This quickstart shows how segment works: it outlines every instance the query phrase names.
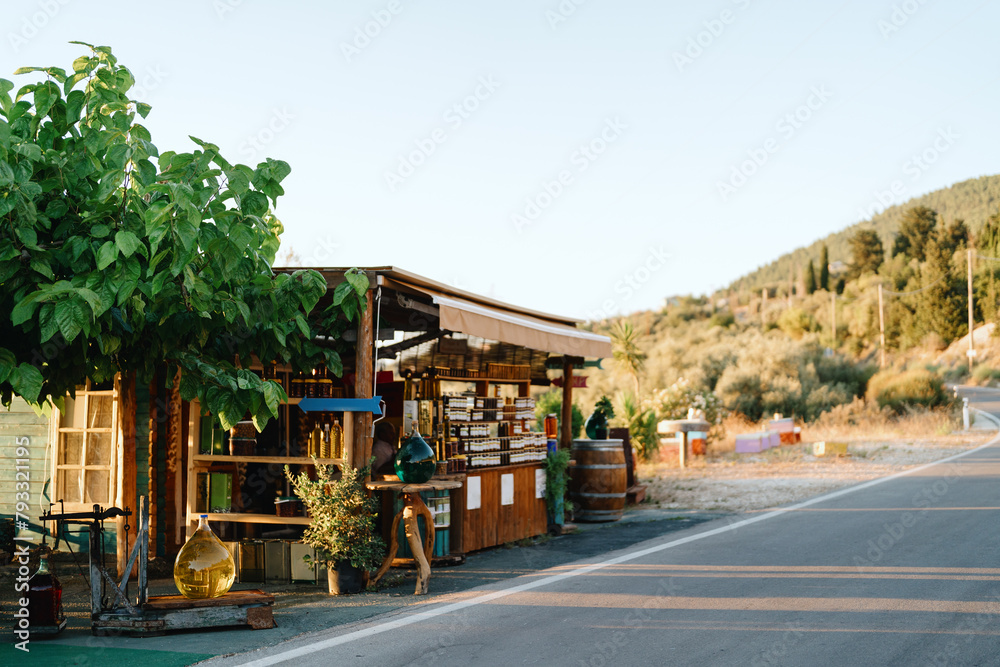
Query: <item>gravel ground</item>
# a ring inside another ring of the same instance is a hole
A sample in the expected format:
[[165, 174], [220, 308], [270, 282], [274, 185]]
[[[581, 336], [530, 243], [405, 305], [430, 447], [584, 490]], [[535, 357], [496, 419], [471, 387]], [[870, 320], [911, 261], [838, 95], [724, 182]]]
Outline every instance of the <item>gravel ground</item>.
[[647, 485], [647, 502], [652, 506], [668, 509], [717, 510], [739, 512], [765, 509], [803, 500], [829, 491], [890, 474], [947, 457], [983, 444], [992, 436], [993, 432], [973, 431], [928, 439], [848, 441], [848, 457], [817, 458], [811, 454], [811, 445], [784, 446], [759, 454], [727, 454], [712, 458], [698, 457], [685, 470], [663, 463], [640, 464], [638, 471], [640, 482]]

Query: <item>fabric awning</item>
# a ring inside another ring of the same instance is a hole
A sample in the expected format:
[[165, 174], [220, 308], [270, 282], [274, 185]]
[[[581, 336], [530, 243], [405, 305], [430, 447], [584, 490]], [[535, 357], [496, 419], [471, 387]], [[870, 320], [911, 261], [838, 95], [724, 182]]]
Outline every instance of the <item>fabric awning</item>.
[[533, 349], [571, 356], [604, 358], [612, 356], [611, 342], [608, 337], [526, 315], [495, 308], [421, 289], [431, 296], [440, 311], [440, 328]]

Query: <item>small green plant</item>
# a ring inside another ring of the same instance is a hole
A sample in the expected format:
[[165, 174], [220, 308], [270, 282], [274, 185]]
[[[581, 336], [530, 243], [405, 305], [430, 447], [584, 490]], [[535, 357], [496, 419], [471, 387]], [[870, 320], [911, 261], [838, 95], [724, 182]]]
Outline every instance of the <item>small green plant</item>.
[[[550, 454], [545, 460], [546, 484], [545, 498], [547, 509], [550, 514], [555, 515], [560, 508], [560, 503], [565, 497], [570, 477], [567, 472], [571, 455], [569, 450], [563, 449]], [[564, 501], [562, 508], [568, 512], [572, 510], [568, 501]]]
[[604, 394], [597, 402], [593, 412], [585, 424], [585, 428], [588, 438], [595, 439], [602, 439], [607, 437], [607, 432], [609, 420], [615, 417], [613, 406], [610, 399]]
[[[317, 550], [317, 561], [327, 564], [350, 562], [356, 569], [373, 570], [380, 565], [385, 554], [385, 544], [376, 529], [375, 516], [378, 510], [377, 500], [367, 494], [363, 481], [370, 472], [370, 466], [358, 469], [344, 466], [340, 479], [333, 479], [334, 466], [315, 464], [317, 480], [311, 480], [305, 470], [294, 476], [285, 465], [285, 474], [291, 483], [295, 493], [303, 502], [312, 521], [303, 534], [302, 541]], [[307, 563], [312, 564], [307, 556]]]

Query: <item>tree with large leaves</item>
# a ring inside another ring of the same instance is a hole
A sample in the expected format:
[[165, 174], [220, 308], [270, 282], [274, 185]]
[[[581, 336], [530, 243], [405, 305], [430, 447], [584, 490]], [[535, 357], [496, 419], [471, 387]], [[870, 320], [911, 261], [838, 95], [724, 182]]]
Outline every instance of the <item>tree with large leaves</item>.
[[326, 308], [316, 308], [328, 290], [326, 280], [316, 271], [274, 274], [272, 268], [282, 227], [271, 211], [290, 169], [285, 162], [268, 159], [254, 167], [228, 162], [213, 144], [191, 137], [196, 146], [191, 152], [159, 152], [142, 120], [151, 108], [127, 95], [135, 80], [108, 47], [85, 45], [90, 52], [74, 61], [70, 72], [56, 67], [19, 69], [15, 74], [39, 73], [44, 79], [20, 87], [12, 97], [13, 83], [0, 78], [0, 398], [8, 406], [15, 394], [36, 405], [70, 394], [87, 378], [99, 383], [120, 374], [147, 382], [160, 363], [181, 374], [180, 393], [185, 400], [197, 399], [228, 428], [249, 412], [259, 428], [276, 415], [285, 394], [279, 383], [262, 379], [248, 368], [252, 357], [306, 367], [322, 365], [339, 374], [343, 370], [337, 349], [315, 342], [318, 331], [335, 340], [361, 310], [368, 281], [363, 273], [350, 271]]

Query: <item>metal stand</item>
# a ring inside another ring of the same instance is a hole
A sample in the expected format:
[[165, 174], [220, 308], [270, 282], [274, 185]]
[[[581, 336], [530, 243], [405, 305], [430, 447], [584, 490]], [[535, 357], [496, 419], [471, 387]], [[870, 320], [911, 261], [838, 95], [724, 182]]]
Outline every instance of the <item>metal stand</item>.
[[[255, 629], [274, 628], [272, 608], [274, 597], [259, 591], [243, 591], [205, 600], [191, 600], [179, 595], [149, 597], [147, 576], [149, 523], [149, 499], [143, 495], [140, 499], [140, 525], [138, 534], [119, 582], [115, 582], [104, 566], [103, 537], [103, 520], [120, 516], [131, 516], [131, 511], [114, 508], [103, 510], [96, 504], [93, 512], [86, 512], [54, 515], [47, 512], [41, 517], [42, 521], [90, 523], [90, 579], [93, 634], [98, 636], [124, 634], [143, 635], [162, 634], [164, 630], [239, 625], [248, 625]], [[128, 594], [128, 579], [137, 562], [137, 593], [134, 603]], [[110, 596], [104, 596], [105, 585], [110, 585]]]

